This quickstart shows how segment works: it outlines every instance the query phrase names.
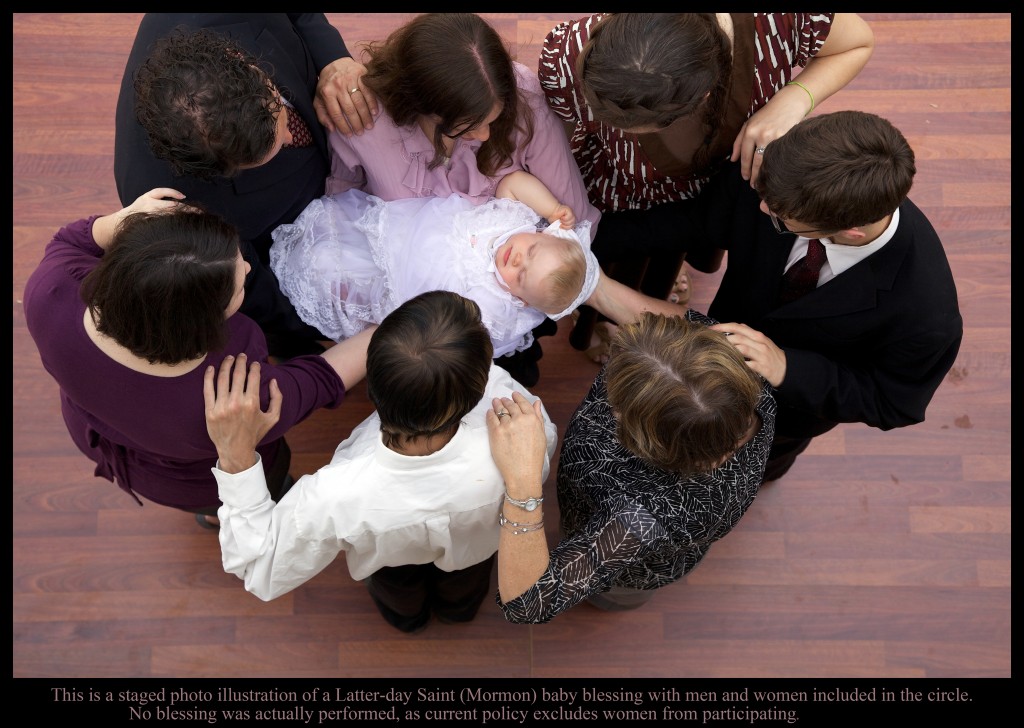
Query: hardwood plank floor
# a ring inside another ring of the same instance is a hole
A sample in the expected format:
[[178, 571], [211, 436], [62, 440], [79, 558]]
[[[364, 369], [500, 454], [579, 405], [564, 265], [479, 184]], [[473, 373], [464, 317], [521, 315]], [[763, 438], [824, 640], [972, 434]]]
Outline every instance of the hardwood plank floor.
[[[54, 230], [73, 219], [118, 208], [112, 173], [113, 116], [120, 79], [140, 14], [17, 13], [13, 17], [13, 253], [12, 258], [13, 392], [13, 676], [52, 679], [108, 677], [190, 678], [233, 677], [596, 678], [667, 677], [937, 678], [1010, 677], [1010, 14], [865, 13], [876, 35], [876, 54], [860, 77], [821, 106], [821, 112], [849, 108], [877, 112], [901, 127], [915, 148], [920, 170], [911, 196], [932, 220], [947, 249], [959, 292], [966, 333], [961, 354], [920, 425], [884, 433], [861, 425], [842, 426], [815, 441], [785, 478], [765, 488], [740, 525], [681, 583], [660, 591], [636, 613], [604, 613], [583, 605], [542, 626], [509, 625], [489, 602], [474, 623], [453, 626], [434, 623], [422, 634], [405, 637], [380, 620], [362, 585], [350, 579], [342, 557], [307, 585], [271, 603], [261, 603], [221, 568], [217, 538], [197, 528], [190, 515], [151, 504], [141, 508], [114, 486], [92, 476], [93, 466], [72, 446], [60, 414], [56, 386], [42, 368], [21, 312], [21, 291]], [[566, 321], [555, 337], [545, 339], [538, 393], [562, 429], [598, 370], [569, 344]], [[372, 410], [361, 386], [335, 411], [320, 411], [289, 434], [296, 475], [327, 463], [336, 443]], [[557, 22], [585, 14], [487, 14], [523, 62], [535, 68], [542, 38]], [[351, 50], [385, 35], [411, 16], [403, 13], [331, 13]], [[721, 276], [693, 272], [693, 307], [705, 312]], [[549, 518], [549, 540], [555, 544], [557, 519]]]

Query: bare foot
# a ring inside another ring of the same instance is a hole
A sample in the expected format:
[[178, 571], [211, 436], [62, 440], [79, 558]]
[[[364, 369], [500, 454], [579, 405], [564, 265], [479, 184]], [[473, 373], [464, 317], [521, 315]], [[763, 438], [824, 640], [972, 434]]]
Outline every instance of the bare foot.
[[691, 293], [691, 279], [684, 263], [680, 270], [671, 293], [669, 295], [667, 300], [671, 303], [677, 304], [684, 306], [688, 303]]
[[611, 322], [603, 321], [598, 321], [594, 326], [590, 347], [585, 351], [585, 355], [597, 364], [603, 365], [607, 363], [609, 356], [610, 344], [610, 340], [617, 330], [617, 326]]

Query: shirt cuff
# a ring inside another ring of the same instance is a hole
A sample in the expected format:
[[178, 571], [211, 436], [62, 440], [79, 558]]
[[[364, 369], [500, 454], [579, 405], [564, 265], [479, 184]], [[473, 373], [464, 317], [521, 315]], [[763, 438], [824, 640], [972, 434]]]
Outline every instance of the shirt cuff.
[[220, 499], [223, 503], [232, 505], [257, 504], [270, 497], [260, 453], [256, 452], [256, 463], [248, 469], [234, 474], [223, 471], [219, 466], [219, 459], [211, 470], [217, 482]]

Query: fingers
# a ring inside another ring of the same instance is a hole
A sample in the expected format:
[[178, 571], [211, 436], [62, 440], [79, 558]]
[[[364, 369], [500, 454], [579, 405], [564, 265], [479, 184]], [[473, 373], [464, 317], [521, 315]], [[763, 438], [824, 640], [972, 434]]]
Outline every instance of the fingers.
[[350, 58], [343, 58], [335, 61], [322, 71], [314, 105], [317, 115], [325, 127], [339, 132], [346, 136], [357, 134], [373, 127], [373, 118], [377, 111], [377, 101], [375, 95], [359, 81], [366, 71], [364, 66]]
[[492, 409], [488, 411], [488, 422], [493, 415], [495, 421], [513, 417], [521, 414], [542, 413], [541, 400], [537, 400], [533, 403], [518, 391], [512, 393], [511, 398], [496, 398], [492, 400]]
[[227, 398], [230, 392], [230, 381], [232, 370], [234, 363], [234, 357], [228, 354], [221, 363], [219, 370], [216, 385], [217, 396], [222, 400]]
[[321, 125], [330, 133], [338, 130], [334, 123], [331, 115], [327, 110], [326, 106], [322, 100], [318, 97], [313, 100], [314, 111]]
[[524, 395], [518, 392], [512, 392], [512, 399], [514, 403], [522, 414], [529, 414], [532, 409], [532, 404]]
[[761, 144], [755, 144], [751, 156], [751, 162], [749, 176], [752, 188], [753, 187], [759, 174], [762, 163], [764, 151], [768, 142], [764, 142]]
[[709, 328], [713, 330], [728, 334], [739, 333], [745, 330], [752, 331], [749, 327], [743, 324], [734, 322], [730, 322], [726, 323], [718, 323], [710, 326]]
[[143, 198], [150, 198], [160, 200], [166, 197], [171, 197], [179, 200], [185, 198], [185, 195], [179, 191], [175, 189], [167, 187], [160, 187], [150, 190], [142, 195]]
[[240, 353], [237, 358], [230, 355], [226, 356], [221, 362], [214, 386], [213, 366], [208, 367], [204, 377], [204, 397], [211, 406], [220, 401], [231, 399], [240, 400], [246, 393], [259, 398], [260, 370], [260, 362], [253, 362], [250, 366], [246, 367], [247, 357], [245, 353]]
[[208, 417], [212, 413], [215, 403], [215, 394], [214, 385], [215, 367], [209, 364], [204, 374], [204, 385], [203, 389], [204, 397], [205, 411]]
[[[240, 399], [245, 392], [246, 379], [248, 374], [246, 366], [245, 353], [239, 353], [236, 364], [234, 368], [230, 394]], [[259, 376], [257, 371], [257, 381]]]
[[276, 379], [271, 379], [269, 386], [270, 399], [267, 415], [274, 425], [279, 421], [282, 407], [283, 397]]

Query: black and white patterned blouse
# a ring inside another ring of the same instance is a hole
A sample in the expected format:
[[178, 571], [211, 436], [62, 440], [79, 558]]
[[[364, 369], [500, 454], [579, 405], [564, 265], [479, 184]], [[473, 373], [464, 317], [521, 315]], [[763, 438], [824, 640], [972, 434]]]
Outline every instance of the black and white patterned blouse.
[[[605, 591], [612, 585], [647, 590], [671, 584], [696, 566], [714, 542], [727, 534], [751, 505], [760, 486], [774, 432], [776, 406], [769, 383], [765, 382], [756, 408], [763, 422], [760, 430], [721, 467], [684, 478], [644, 462], [620, 445], [615, 435], [615, 422], [607, 398], [605, 374], [602, 370], [566, 428], [556, 481], [563, 539], [551, 553], [549, 567], [536, 584], [520, 596], [504, 604], [497, 600], [509, 622], [543, 623], [595, 593]], [[709, 325], [715, 322], [692, 310], [687, 312], [687, 319]]]

